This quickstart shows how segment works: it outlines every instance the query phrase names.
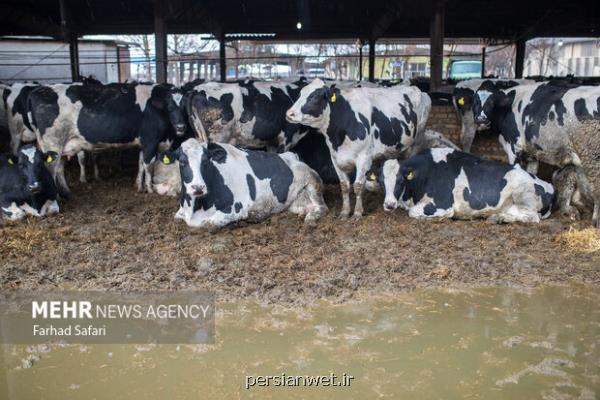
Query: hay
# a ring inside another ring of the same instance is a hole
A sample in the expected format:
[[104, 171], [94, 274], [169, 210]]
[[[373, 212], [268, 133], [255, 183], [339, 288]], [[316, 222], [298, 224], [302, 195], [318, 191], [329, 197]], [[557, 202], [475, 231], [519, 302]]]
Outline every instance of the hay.
[[28, 221], [26, 223], [5, 228], [0, 231], [0, 255], [4, 256], [19, 255], [30, 255], [34, 249], [50, 239], [49, 234], [38, 226]]
[[600, 239], [597, 229], [590, 227], [585, 229], [579, 230], [570, 227], [568, 231], [559, 234], [553, 239], [557, 242], [561, 244], [571, 251], [576, 252], [583, 252], [588, 253], [600, 251]]

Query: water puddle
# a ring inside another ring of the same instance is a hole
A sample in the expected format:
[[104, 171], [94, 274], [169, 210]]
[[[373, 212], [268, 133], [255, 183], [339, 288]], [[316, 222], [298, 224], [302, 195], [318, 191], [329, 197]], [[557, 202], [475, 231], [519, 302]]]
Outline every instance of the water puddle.
[[[520, 290], [505, 288], [488, 288], [463, 290], [420, 290], [391, 297], [366, 298], [356, 303], [331, 305], [324, 302], [314, 307], [298, 309], [280, 306], [263, 306], [250, 302], [222, 305], [217, 315], [217, 341], [215, 345], [176, 346], [128, 345], [63, 346], [59, 345], [24, 346], [4, 345], [0, 350], [0, 399], [235, 399], [240, 398], [281, 399], [345, 399], [400, 398], [438, 399], [468, 398], [495, 399], [600, 399], [600, 294], [595, 287], [572, 286]], [[350, 386], [324, 387], [246, 387], [247, 376], [316, 376], [332, 374], [353, 376]]]

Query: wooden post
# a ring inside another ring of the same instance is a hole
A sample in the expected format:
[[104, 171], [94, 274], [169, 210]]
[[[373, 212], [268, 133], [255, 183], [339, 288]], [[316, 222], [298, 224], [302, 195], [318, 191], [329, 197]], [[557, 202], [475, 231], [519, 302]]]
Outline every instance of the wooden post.
[[486, 58], [486, 46], [483, 46], [482, 48], [481, 61], [481, 78], [485, 78]]
[[436, 0], [430, 26], [430, 92], [434, 91], [440, 88], [442, 84], [443, 66], [443, 52], [445, 13], [445, 6], [443, 0]]
[[164, 0], [154, 0], [154, 23], [155, 43], [156, 65], [156, 83], [167, 83], [167, 66], [168, 62], [167, 51], [167, 37], [166, 24], [164, 20]]
[[525, 57], [525, 53], [526, 39], [518, 39], [515, 44], [516, 48], [515, 63], [515, 78], [519, 79], [523, 77], [524, 63]]
[[219, 61], [220, 77], [220, 81], [222, 82], [226, 82], [226, 64], [225, 43], [225, 39], [224, 35], [222, 35], [219, 40]]
[[375, 80], [375, 50], [376, 40], [372, 38], [372, 39], [369, 40], [369, 81], [374, 82]]

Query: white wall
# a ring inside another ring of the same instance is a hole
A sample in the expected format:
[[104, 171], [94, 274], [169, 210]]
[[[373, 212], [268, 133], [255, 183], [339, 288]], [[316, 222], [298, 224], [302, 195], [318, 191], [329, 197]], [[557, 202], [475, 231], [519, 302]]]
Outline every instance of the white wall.
[[[71, 76], [69, 50], [68, 44], [49, 40], [23, 40], [9, 39], [0, 41], [0, 81], [7, 82], [33, 80], [46, 83], [71, 82]], [[117, 49], [116, 45], [99, 42], [86, 42], [79, 42], [80, 72], [82, 76], [92, 75], [104, 83], [117, 82], [118, 78]]]

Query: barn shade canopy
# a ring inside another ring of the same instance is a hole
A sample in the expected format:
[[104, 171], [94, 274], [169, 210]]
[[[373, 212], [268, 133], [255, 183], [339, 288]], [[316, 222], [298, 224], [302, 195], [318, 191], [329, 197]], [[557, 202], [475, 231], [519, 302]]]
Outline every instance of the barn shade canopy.
[[[60, 37], [66, 28], [79, 36], [94, 34], [146, 34], [155, 32], [155, 9], [160, 9], [168, 33], [210, 33], [218, 37], [233, 33], [272, 33], [276, 35], [263, 37], [270, 40], [308, 40], [354, 38], [372, 39], [385, 38], [430, 37], [430, 21], [436, 7], [433, 0], [223, 0], [155, 0], [165, 4], [156, 8], [152, 0], [0, 0], [0, 35], [46, 35]], [[483, 38], [509, 40], [547, 36], [600, 36], [600, 0], [506, 0], [498, 1], [476, 0], [444, 0], [445, 17], [444, 36], [459, 38]], [[64, 12], [61, 19], [61, 4]]]

